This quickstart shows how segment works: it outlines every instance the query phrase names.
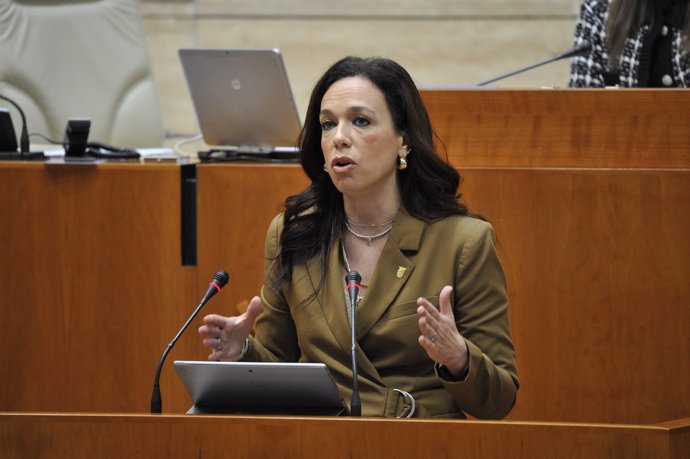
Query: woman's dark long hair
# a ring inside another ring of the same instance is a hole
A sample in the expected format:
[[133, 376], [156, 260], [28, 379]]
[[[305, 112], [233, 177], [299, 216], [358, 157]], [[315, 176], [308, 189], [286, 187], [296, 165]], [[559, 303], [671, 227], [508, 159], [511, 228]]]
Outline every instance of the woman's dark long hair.
[[[654, 16], [654, 0], [611, 0], [610, 7], [605, 26], [606, 32], [606, 45], [608, 50], [609, 60], [609, 67], [616, 70], [619, 66], [619, 60], [624, 48], [626, 39], [632, 36], [642, 27], [646, 24], [651, 24], [650, 21]], [[690, 52], [690, 13], [686, 8], [684, 25], [682, 29], [683, 41], [681, 45], [686, 51]]]
[[344, 78], [357, 76], [369, 79], [383, 94], [396, 130], [403, 135], [411, 154], [407, 155], [408, 168], [397, 171], [402, 205], [410, 215], [429, 221], [455, 214], [468, 215], [467, 207], [458, 203], [460, 178], [456, 170], [441, 159], [435, 149], [434, 136], [428, 114], [416, 86], [407, 71], [393, 60], [382, 58], [363, 58], [350, 56], [342, 59], [331, 66], [316, 84], [309, 102], [304, 125], [299, 138], [301, 166], [312, 182], [302, 193], [288, 197], [285, 202], [284, 227], [279, 243], [280, 247], [277, 257], [277, 273], [274, 289], [290, 281], [294, 266], [305, 263], [314, 257], [318, 257], [323, 273], [316, 291], [322, 287], [325, 280], [328, 252], [339, 240], [344, 219], [344, 211], [342, 195], [333, 184], [328, 173], [324, 172], [324, 158], [321, 146], [321, 127], [319, 118], [322, 98], [332, 84]]

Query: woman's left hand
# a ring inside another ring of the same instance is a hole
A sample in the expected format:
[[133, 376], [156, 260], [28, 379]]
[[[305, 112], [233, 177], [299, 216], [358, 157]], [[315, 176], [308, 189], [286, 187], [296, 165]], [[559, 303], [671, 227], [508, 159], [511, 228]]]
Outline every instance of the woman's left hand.
[[457, 328], [450, 299], [452, 286], [444, 286], [439, 295], [439, 310], [425, 298], [418, 298], [417, 303], [418, 324], [421, 334], [418, 339], [419, 343], [426, 351], [430, 358], [440, 364], [445, 366], [451, 375], [458, 376], [463, 372], [467, 364], [468, 354], [467, 344]]

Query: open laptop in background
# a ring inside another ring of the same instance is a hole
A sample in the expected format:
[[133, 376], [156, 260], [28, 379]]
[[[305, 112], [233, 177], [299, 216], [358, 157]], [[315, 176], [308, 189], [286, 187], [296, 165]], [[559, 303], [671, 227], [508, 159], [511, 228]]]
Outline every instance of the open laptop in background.
[[321, 363], [233, 362], [203, 361], [178, 361], [173, 365], [194, 403], [188, 414], [271, 414], [294, 415], [318, 415], [335, 416], [347, 414], [347, 408], [325, 364]]
[[281, 54], [278, 49], [230, 49], [184, 48], [179, 50], [179, 55], [204, 142], [211, 147], [211, 152], [200, 152], [200, 159], [213, 160], [249, 159], [262, 160], [298, 158], [296, 144], [301, 124]]

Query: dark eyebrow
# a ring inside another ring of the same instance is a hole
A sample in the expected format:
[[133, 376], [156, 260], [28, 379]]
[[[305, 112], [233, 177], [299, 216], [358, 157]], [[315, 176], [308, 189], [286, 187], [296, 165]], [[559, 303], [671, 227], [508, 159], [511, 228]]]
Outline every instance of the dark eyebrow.
[[[373, 110], [367, 107], [361, 106], [350, 106], [352, 107], [348, 107], [348, 112], [360, 113], [367, 112], [372, 114], [376, 113]], [[327, 109], [323, 109], [320, 111], [320, 115], [332, 115], [332, 111]]]

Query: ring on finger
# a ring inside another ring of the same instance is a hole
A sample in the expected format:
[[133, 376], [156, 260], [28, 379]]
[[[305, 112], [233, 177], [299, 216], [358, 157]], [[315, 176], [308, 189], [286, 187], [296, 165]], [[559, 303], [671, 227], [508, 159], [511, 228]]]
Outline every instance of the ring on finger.
[[434, 334], [429, 340], [432, 344], [434, 344], [436, 340], [436, 336], [438, 335]]
[[220, 351], [222, 348], [223, 342], [221, 338], [219, 337], [216, 338], [217, 342], [217, 347], [216, 345], [215, 350]]

